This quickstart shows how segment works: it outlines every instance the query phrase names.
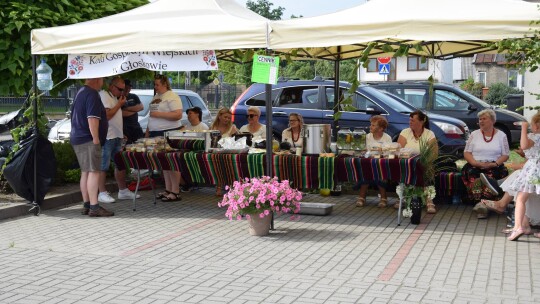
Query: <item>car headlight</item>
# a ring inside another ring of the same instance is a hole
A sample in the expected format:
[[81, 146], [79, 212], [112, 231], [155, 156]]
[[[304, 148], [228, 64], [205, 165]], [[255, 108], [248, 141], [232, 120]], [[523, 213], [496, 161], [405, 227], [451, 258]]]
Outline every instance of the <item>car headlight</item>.
[[457, 126], [452, 124], [441, 122], [434, 122], [434, 124], [438, 126], [445, 134], [448, 137], [454, 138], [458, 138], [465, 133]]

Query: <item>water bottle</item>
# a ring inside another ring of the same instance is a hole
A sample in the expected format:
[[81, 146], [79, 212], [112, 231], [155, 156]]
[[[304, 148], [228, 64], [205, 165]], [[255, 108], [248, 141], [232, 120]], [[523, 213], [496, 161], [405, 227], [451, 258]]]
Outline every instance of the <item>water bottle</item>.
[[53, 87], [52, 72], [52, 68], [47, 64], [45, 59], [43, 58], [42, 57], [40, 65], [38, 66], [36, 70], [37, 78], [37, 86], [39, 90], [46, 91], [51, 90]]

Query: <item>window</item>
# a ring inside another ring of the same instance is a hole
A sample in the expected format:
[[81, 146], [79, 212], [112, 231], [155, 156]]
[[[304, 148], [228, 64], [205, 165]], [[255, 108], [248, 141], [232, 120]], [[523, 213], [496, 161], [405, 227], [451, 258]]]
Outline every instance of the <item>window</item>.
[[463, 111], [468, 110], [468, 102], [462, 98], [458, 95], [452, 92], [444, 90], [435, 90], [434, 95], [435, 93], [435, 99], [434, 110], [456, 110]]
[[371, 59], [369, 59], [368, 63], [367, 72], [378, 72], [378, 64], [377, 59], [373, 58]]
[[508, 70], [508, 86], [515, 88], [519, 87], [518, 86], [517, 84], [518, 78], [518, 71], [516, 70]]
[[[247, 101], [246, 100], [246, 105], [251, 106], [265, 106], [266, 104], [266, 95], [265, 91], [254, 96]], [[274, 101], [277, 95], [277, 89], [276, 89], [272, 91], [271, 100]]]
[[486, 77], [487, 79], [486, 74], [486, 72], [479, 72], [478, 75], [478, 82], [483, 84], [483, 87], [486, 87]]
[[301, 86], [299, 87], [291, 87], [283, 88], [280, 95], [279, 100], [279, 107], [296, 108], [309, 108], [313, 109], [318, 108], [319, 101], [318, 100], [318, 86]]
[[410, 71], [427, 71], [428, 69], [428, 63], [426, 59], [422, 64], [422, 57], [412, 56], [407, 58], [407, 70]]

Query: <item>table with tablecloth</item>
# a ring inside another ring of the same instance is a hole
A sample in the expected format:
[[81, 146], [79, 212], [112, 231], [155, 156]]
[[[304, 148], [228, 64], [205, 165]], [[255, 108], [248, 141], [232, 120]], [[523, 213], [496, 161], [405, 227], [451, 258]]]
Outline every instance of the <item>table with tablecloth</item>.
[[341, 155], [335, 158], [335, 178], [337, 182], [348, 182], [369, 181], [388, 180], [409, 185], [424, 186], [423, 173], [423, 169], [418, 157], [389, 159], [385, 158], [363, 158]]
[[[192, 184], [217, 185], [232, 185], [234, 181], [240, 180], [247, 177], [260, 177], [267, 174], [265, 170], [266, 155], [262, 154], [249, 154], [245, 153], [239, 154], [188, 152], [130, 152], [124, 151], [115, 155], [114, 160], [120, 170], [127, 168], [157, 170], [167, 170], [180, 171], [185, 181]], [[316, 189], [323, 188], [334, 189], [334, 157], [283, 155], [273, 155], [272, 176], [276, 176], [281, 180], [289, 180], [293, 186], [302, 189]]]

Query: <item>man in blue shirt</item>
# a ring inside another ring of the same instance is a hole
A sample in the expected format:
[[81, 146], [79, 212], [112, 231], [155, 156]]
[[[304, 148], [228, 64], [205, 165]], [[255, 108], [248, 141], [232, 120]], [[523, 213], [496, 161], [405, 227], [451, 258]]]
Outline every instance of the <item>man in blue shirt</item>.
[[108, 128], [108, 123], [105, 109], [102, 103], [98, 92], [103, 85], [103, 78], [94, 78], [85, 80], [85, 84], [78, 92], [71, 107], [71, 125], [70, 142], [76, 154], [81, 170], [81, 175], [80, 186], [83, 199], [83, 209], [82, 214], [92, 217], [102, 217], [113, 216], [114, 212], [109, 211], [99, 206], [98, 199], [98, 185], [101, 168], [102, 146], [105, 142]]

